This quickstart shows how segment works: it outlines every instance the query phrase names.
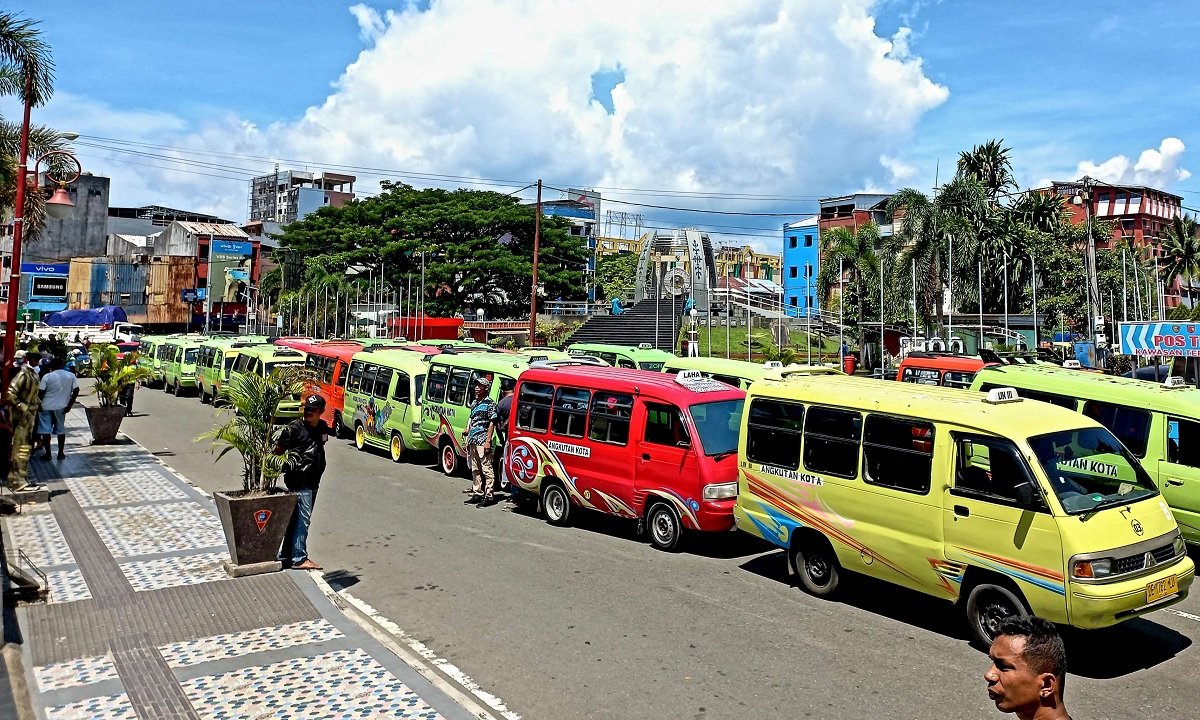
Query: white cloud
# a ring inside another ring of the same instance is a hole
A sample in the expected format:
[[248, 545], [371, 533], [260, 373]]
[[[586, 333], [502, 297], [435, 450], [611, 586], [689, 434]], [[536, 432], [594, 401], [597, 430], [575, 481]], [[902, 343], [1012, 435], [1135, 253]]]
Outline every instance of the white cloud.
[[1082, 161], [1077, 166], [1077, 177], [1090, 176], [1110, 183], [1142, 185], [1160, 188], [1167, 188], [1190, 177], [1192, 173], [1180, 166], [1186, 147], [1179, 138], [1169, 137], [1162, 140], [1158, 148], [1145, 149], [1140, 154], [1136, 162], [1124, 155], [1117, 155], [1098, 163], [1091, 161]]
[[904, 162], [899, 158], [886, 155], [880, 155], [879, 162], [890, 174], [889, 182], [892, 187], [896, 188], [904, 186], [914, 178], [918, 170], [917, 166]]
[[[949, 90], [928, 80], [903, 28], [890, 39], [876, 35], [872, 0], [736, 0], [699, 6], [692, 0], [569, 2], [558, 0], [437, 0], [424, 12], [412, 5], [382, 13], [362, 2], [352, 7], [366, 49], [339, 76], [330, 95], [295, 120], [258, 127], [232, 116], [213, 118], [201, 128], [148, 127], [101, 115], [69, 123], [81, 132], [215, 151], [486, 178], [546, 179], [549, 183], [784, 195], [834, 194], [864, 183], [879, 185], [913, 173], [911, 167], [896, 159], [923, 114], [946, 100]], [[128, 204], [141, 202], [211, 209], [240, 220], [245, 215], [247, 185], [138, 167], [134, 175], [114, 165], [99, 167], [114, 176], [113, 196]], [[600, 69], [622, 67], [625, 79], [612, 89], [613, 114], [591, 98], [591, 76]], [[217, 161], [269, 173], [270, 163], [228, 159]], [[754, 211], [750, 203], [710, 202], [707, 206]]]

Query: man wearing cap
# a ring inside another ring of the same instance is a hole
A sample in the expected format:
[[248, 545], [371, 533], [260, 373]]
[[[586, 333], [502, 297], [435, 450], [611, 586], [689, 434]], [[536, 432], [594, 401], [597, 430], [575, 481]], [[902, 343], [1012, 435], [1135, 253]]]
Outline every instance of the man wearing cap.
[[466, 503], [476, 503], [480, 508], [494, 504], [493, 488], [495, 481], [492, 453], [491, 439], [496, 428], [498, 417], [497, 404], [489, 396], [491, 379], [483, 375], [478, 375], [475, 379], [473, 391], [473, 400], [466, 433], [466, 446], [468, 461], [472, 476], [472, 489]]
[[298, 502], [289, 524], [280, 553], [280, 559], [286, 567], [303, 570], [322, 570], [321, 566], [308, 558], [307, 539], [316, 495], [322, 475], [326, 467], [325, 446], [331, 433], [329, 426], [321, 419], [326, 403], [322, 397], [313, 394], [303, 402], [303, 417], [293, 421], [282, 430], [274, 450], [276, 454], [290, 453], [284, 467], [284, 482], [287, 489], [297, 494]]
[[18, 368], [9, 385], [7, 399], [12, 411], [13, 437], [12, 442], [10, 471], [8, 477], [8, 487], [15, 491], [27, 489], [30, 484], [27, 479], [28, 465], [32, 449], [32, 435], [36, 418], [40, 407], [39, 379], [33, 369], [40, 363], [40, 355], [35, 352], [16, 351], [13, 367]]

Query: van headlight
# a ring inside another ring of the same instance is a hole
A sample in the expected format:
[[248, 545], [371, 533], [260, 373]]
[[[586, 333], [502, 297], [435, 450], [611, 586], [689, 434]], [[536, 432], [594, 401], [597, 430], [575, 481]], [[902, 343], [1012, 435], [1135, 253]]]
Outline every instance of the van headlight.
[[1185, 541], [1180, 534], [1177, 534], [1173, 541], [1173, 549], [1176, 557], [1186, 554], [1186, 545]]
[[738, 494], [738, 486], [737, 482], [732, 482], [728, 483], [712, 484], [704, 486], [701, 497], [705, 500], [716, 500], [736, 498]]
[[1115, 561], [1110, 558], [1084, 560], [1075, 562], [1072, 571], [1073, 577], [1077, 579], [1098, 579], [1110, 576], [1113, 574], [1115, 567]]

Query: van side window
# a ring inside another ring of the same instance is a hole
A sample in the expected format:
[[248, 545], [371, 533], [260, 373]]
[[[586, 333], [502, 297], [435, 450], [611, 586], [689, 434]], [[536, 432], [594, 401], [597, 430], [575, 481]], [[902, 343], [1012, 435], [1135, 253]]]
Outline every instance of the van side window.
[[637, 369], [637, 365], [633, 361], [623, 357], [617, 359], [617, 366], [623, 368]]
[[442, 365], [433, 365], [429, 372], [426, 390], [426, 400], [433, 402], [444, 402], [446, 391], [448, 370], [446, 366]]
[[943, 386], [954, 388], [969, 388], [974, 378], [974, 373], [961, 371], [948, 371], [943, 375], [942, 382]]
[[652, 403], [646, 403], [647, 418], [644, 435], [644, 440], [649, 443], [681, 447], [690, 445], [690, 439], [678, 408], [671, 405]]
[[1033, 482], [1026, 465], [1012, 441], [998, 438], [955, 434], [956, 446], [956, 457], [953, 493], [1005, 504], [1019, 504], [1017, 489], [1021, 484]]
[[349, 376], [346, 388], [348, 392], [357, 392], [360, 390], [363, 370], [363, 364], [360, 360], [352, 363], [349, 373]]
[[397, 374], [396, 386], [392, 398], [398, 402], [411, 405], [410, 379], [409, 375], [399, 371]]
[[314, 354], [311, 354], [306, 357], [305, 363], [305, 367], [313, 374], [316, 379], [319, 379], [321, 374], [321, 364], [322, 358]]
[[803, 458], [805, 470], [849, 478], [853, 478], [857, 473], [859, 454], [859, 445], [862, 429], [862, 417], [858, 412], [819, 407], [809, 407], [804, 431]]
[[363, 368], [359, 390], [364, 393], [369, 395], [373, 394], [375, 377], [376, 377], [378, 367], [373, 364], [365, 364]]
[[599, 358], [610, 365], [615, 366], [617, 362], [616, 355], [610, 352], [599, 352]]
[[863, 442], [863, 479], [865, 483], [924, 495], [929, 492], [931, 482], [934, 429], [931, 423], [872, 414], [867, 416]]
[[708, 377], [714, 380], [727, 384], [735, 388], [742, 388], [742, 383], [741, 379], [737, 377], [717, 374], [713, 374]]
[[582, 389], [563, 387], [555, 392], [552, 423], [552, 430], [555, 434], [573, 437], [583, 437], [585, 433], [586, 420], [590, 396], [590, 391]]
[[373, 396], [378, 398], [385, 399], [388, 397], [390, 387], [393, 377], [393, 371], [391, 368], [379, 367], [375, 382]]
[[904, 369], [901, 379], [904, 382], [927, 385], [938, 385], [940, 378], [940, 372], [935, 369], [919, 368], [909, 367]]
[[1150, 412], [1097, 401], [1086, 401], [1083, 407], [1083, 413], [1107, 428], [1138, 458], [1145, 457], [1151, 418]]
[[347, 363], [339, 360], [336, 364], [337, 374], [336, 384], [344, 389], [347, 381], [348, 367]]
[[457, 368], [451, 371], [447, 387], [446, 398], [446, 402], [459, 405], [463, 405], [466, 399], [468, 385], [471, 372], [469, 369]]
[[238, 355], [235, 361], [234, 371], [241, 373], [245, 373], [249, 360], [249, 356], [242, 354], [244, 355]]
[[541, 433], [548, 432], [553, 391], [552, 385], [536, 383], [526, 383], [522, 385], [516, 401], [517, 427], [524, 430]]
[[630, 395], [598, 390], [593, 396], [590, 415], [588, 436], [591, 440], [624, 445], [628, 442], [630, 419], [632, 413], [633, 397]]
[[1167, 446], [1167, 462], [1200, 468], [1200, 423], [1189, 420], [1171, 417], [1167, 422], [1168, 437]]
[[747, 436], [747, 459], [754, 463], [761, 463], [793, 470], [798, 469], [800, 461], [801, 437], [803, 429], [804, 406], [799, 404], [758, 398], [751, 402]]

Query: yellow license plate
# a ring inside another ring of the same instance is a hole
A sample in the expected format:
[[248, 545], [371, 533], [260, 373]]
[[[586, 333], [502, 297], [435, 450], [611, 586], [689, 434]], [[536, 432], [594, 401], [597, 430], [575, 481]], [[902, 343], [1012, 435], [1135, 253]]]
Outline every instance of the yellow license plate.
[[1147, 603], [1152, 603], [1175, 594], [1178, 592], [1177, 576], [1171, 576], [1154, 581], [1148, 584], [1146, 589]]

